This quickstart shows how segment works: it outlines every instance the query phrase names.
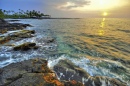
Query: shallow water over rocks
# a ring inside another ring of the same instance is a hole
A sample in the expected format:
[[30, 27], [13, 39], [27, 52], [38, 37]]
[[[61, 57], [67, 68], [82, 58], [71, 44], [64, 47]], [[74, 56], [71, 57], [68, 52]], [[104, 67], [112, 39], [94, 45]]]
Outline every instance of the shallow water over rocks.
[[[106, 19], [105, 20], [100, 18], [92, 19], [94, 18], [90, 19], [60, 19], [50, 20], [52, 19], [47, 20], [29, 19], [22, 19], [19, 21], [15, 21], [18, 22], [28, 24], [30, 24], [34, 27], [28, 27], [25, 29], [31, 30], [35, 30], [36, 32], [34, 37], [21, 40], [17, 41], [11, 41], [8, 43], [16, 45], [22, 44], [26, 42], [34, 42], [41, 47], [37, 50], [22, 51], [13, 51], [11, 46], [8, 46], [4, 45], [0, 46], [0, 67], [3, 67], [9, 64], [14, 62], [18, 62], [23, 60], [28, 59], [40, 57], [49, 60], [49, 64], [52, 69], [54, 65], [56, 65], [60, 59], [67, 59], [69, 60], [77, 66], [78, 66], [83, 69], [87, 72], [92, 76], [105, 76], [113, 78], [115, 78], [124, 82], [129, 86], [130, 86], [130, 55], [130, 39], [129, 41], [130, 33], [129, 34], [130, 26], [130, 20], [128, 19], [120, 19], [116, 18]], [[51, 43], [47, 43], [48, 38], [49, 39], [53, 39], [56, 40]]]

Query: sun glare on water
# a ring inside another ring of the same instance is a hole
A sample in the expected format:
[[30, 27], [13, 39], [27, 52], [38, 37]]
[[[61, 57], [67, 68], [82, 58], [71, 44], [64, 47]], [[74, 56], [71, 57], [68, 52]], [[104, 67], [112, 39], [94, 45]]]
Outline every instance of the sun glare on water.
[[107, 16], [108, 14], [109, 13], [105, 12], [104, 11], [103, 16]]

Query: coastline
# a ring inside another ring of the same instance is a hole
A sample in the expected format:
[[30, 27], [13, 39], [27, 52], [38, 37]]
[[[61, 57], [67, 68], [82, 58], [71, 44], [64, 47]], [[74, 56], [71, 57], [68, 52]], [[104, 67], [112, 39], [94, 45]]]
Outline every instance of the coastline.
[[81, 18], [5, 18], [8, 19], [16, 20], [21, 19], [83, 19]]
[[[56, 66], [55, 65], [53, 70], [55, 70], [56, 74], [54, 74], [54, 73], [50, 75], [55, 75], [53, 76], [48, 75], [43, 78], [43, 75], [45, 74], [38, 74], [47, 71], [49, 71], [47, 73], [52, 73], [52, 71], [50, 72], [50, 69], [49, 70], [46, 63], [45, 68], [43, 67], [41, 70], [41, 66], [43, 66], [45, 61], [47, 64], [47, 61], [42, 59], [32, 59], [34, 60], [29, 60], [17, 63], [14, 63], [7, 66], [1, 69], [0, 68], [0, 72], [1, 76], [0, 75], [1, 80], [0, 81], [4, 81], [0, 83], [6, 82], [9, 86], [12, 84], [16, 86], [18, 86], [18, 81], [20, 81], [21, 85], [23, 84], [24, 80], [29, 81], [30, 77], [32, 78], [33, 76], [33, 80], [31, 79], [32, 81], [35, 80], [36, 78], [36, 82], [34, 81], [33, 84], [37, 82], [40, 81], [39, 84], [45, 85], [44, 86], [48, 86], [48, 83], [51, 86], [57, 85], [58, 86], [62, 86], [62, 85], [59, 80], [58, 79], [59, 76], [62, 81], [62, 79], [66, 81], [63, 86], [83, 86], [84, 85], [80, 83], [83, 82], [84, 82], [85, 86], [89, 85], [93, 85], [93, 81], [96, 86], [101, 86], [102, 84], [102, 80], [108, 80], [110, 84], [114, 85], [123, 86], [127, 86], [126, 84], [118, 80], [113, 78], [109, 78], [104, 76], [96, 76], [94, 77], [89, 75], [87, 72], [80, 68], [76, 66], [71, 62], [67, 60], [63, 60], [59, 61], [57, 65]], [[33, 34], [35, 34], [35, 31], [25, 30], [24, 25], [25, 24], [17, 24], [15, 23], [14, 27], [19, 26], [15, 29], [9, 29], [13, 31], [18, 29], [17, 28], [21, 30], [21, 32], [18, 32], [13, 35], [14, 36], [8, 37], [11, 38], [7, 40], [6, 43], [8, 43], [10, 39], [11, 40], [21, 40], [28, 37], [33, 37]], [[46, 78], [46, 77], [53, 78], [55, 78], [53, 82], [52, 80], [53, 83], [49, 83], [49, 82], [52, 82]], [[74, 77], [72, 81], [68, 81], [66, 80], [72, 76], [69, 75], [74, 75], [74, 76]], [[50, 39], [52, 40], [47, 40], [46, 44], [47, 43], [54, 42], [54, 39]], [[81, 75], [87, 79], [89, 80], [82, 80], [82, 77], [79, 77], [80, 74]], [[9, 25], [8, 27], [10, 27], [10, 25], [9, 23], [6, 23], [5, 26], [6, 28], [6, 25]], [[14, 72], [14, 70], [16, 75], [11, 74], [11, 72]], [[66, 76], [67, 77], [60, 77], [62, 74]], [[28, 46], [25, 46], [25, 52], [26, 50]], [[36, 63], [35, 66], [32, 64], [33, 62]], [[67, 74], [66, 75], [66, 70], [69, 69]], [[23, 46], [20, 50], [24, 50]], [[27, 74], [31, 72], [29, 71], [34, 71], [30, 73], [32, 74]], [[24, 35], [22, 34], [30, 34], [28, 35]], [[19, 69], [22, 65], [22, 67], [19, 71]], [[22, 71], [23, 74], [22, 75], [20, 71]], [[74, 74], [73, 72], [75, 72], [76, 73], [75, 75]], [[39, 78], [37, 80], [37, 77], [41, 77]], [[46, 85], [43, 84], [47, 83], [47, 85]], [[30, 83], [26, 83], [24, 84], [28, 84]], [[67, 85], [65, 83], [69, 83]], [[108, 83], [107, 81], [104, 82]], [[81, 82], [78, 82], [79, 80]], [[77, 83], [78, 83], [80, 84], [78, 85]], [[44, 69], [45, 71], [43, 72]], [[3, 41], [5, 41], [4, 39]], [[25, 72], [25, 76], [24, 74]], [[19, 77], [20, 75], [20, 79]], [[47, 81], [45, 80], [47, 79]], [[58, 84], [60, 83], [60, 85]], [[6, 34], [6, 31], [5, 32]], [[48, 69], [45, 69], [46, 68]], [[34, 74], [35, 73], [37, 74]], [[4, 77], [5, 76], [7, 77]], [[42, 79], [44, 80], [41, 80]], [[4, 84], [5, 86], [5, 83]]]
[[[27, 85], [39, 86], [85, 86], [82, 83], [74, 80], [68, 81], [64, 80], [62, 81], [58, 80], [58, 77], [57, 77], [55, 72], [52, 70], [48, 68], [47, 63], [48, 63], [47, 60], [41, 59], [35, 58], [37, 59], [33, 59], [22, 61], [23, 62], [13, 63], [8, 65], [2, 68], [0, 68], [0, 86], [19, 86]], [[35, 31], [33, 30], [26, 30], [24, 29], [28, 26], [32, 27], [32, 26], [28, 24], [16, 23], [7, 23], [10, 22], [14, 22], [18, 20], [14, 20], [6, 21], [2, 19], [0, 19], [0, 31], [1, 35], [7, 33], [9, 31], [14, 31], [19, 30], [21, 31], [11, 33], [11, 35], [9, 34], [5, 36], [0, 36], [0, 42], [1, 46], [4, 45], [8, 46], [12, 46], [14, 51], [26, 51], [31, 49], [35, 49], [34, 50], [39, 48], [40, 47], [36, 46], [36, 43], [34, 43], [28, 42], [17, 46], [9, 44], [6, 44], [11, 40], [24, 40], [22, 39], [33, 37], [33, 34], [35, 34]], [[54, 39], [47, 38], [49, 39], [43, 40], [47, 43], [55, 42], [54, 41]], [[11, 30], [10, 28], [11, 26]]]

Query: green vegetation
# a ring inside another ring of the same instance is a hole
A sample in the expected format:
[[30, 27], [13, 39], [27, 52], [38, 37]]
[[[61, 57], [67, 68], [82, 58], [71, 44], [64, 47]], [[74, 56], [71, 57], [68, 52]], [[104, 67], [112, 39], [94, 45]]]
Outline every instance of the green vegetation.
[[2, 9], [0, 9], [0, 18], [4, 18], [4, 12], [3, 14]]
[[42, 13], [39, 11], [34, 10], [30, 11], [29, 10], [25, 11], [24, 11], [20, 9], [19, 10], [18, 12], [13, 12], [15, 11], [9, 10], [10, 11], [0, 9], [0, 18], [50, 18], [51, 16], [50, 15], [46, 15]]

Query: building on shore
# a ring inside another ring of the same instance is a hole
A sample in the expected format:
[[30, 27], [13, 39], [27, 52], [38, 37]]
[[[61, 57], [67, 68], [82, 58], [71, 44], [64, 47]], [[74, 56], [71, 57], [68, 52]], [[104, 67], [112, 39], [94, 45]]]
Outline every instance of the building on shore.
[[45, 15], [40, 18], [51, 18], [51, 16], [49, 15]]

